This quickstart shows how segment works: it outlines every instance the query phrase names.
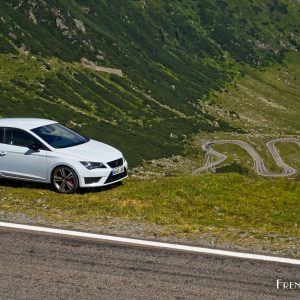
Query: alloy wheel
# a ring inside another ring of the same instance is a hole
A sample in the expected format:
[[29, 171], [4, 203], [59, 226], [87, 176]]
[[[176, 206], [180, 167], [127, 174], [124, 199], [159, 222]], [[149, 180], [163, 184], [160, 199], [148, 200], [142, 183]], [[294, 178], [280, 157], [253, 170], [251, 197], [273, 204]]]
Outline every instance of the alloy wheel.
[[54, 170], [53, 175], [53, 185], [56, 190], [61, 193], [70, 193], [75, 192], [78, 186], [78, 180], [76, 175], [75, 172], [71, 169], [67, 167], [59, 167]]

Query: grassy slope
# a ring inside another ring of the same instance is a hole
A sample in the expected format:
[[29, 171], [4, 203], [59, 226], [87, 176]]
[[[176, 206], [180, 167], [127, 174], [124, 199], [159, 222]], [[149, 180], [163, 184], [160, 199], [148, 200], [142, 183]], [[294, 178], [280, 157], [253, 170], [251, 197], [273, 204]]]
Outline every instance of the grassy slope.
[[[195, 144], [200, 145], [205, 140], [232, 139], [244, 140], [252, 145], [263, 158], [268, 168], [272, 171], [277, 172], [281, 171], [276, 164], [266, 148], [266, 143], [272, 139], [283, 137], [292, 137], [299, 138], [300, 128], [299, 118], [300, 106], [300, 53], [289, 53], [282, 64], [276, 64], [271, 67], [258, 69], [246, 67], [242, 67], [240, 75], [235, 78], [233, 82], [227, 85], [222, 91], [213, 93], [209, 97], [203, 108], [207, 112], [221, 118], [233, 127], [243, 128], [248, 134], [224, 133], [207, 133], [201, 132], [195, 139]], [[224, 164], [231, 164], [236, 161], [242, 168], [247, 170], [250, 174], [254, 175], [253, 168], [253, 162], [249, 155], [240, 147], [232, 145], [219, 145], [214, 147], [215, 149], [225, 153], [228, 157]], [[300, 171], [299, 154], [299, 146], [288, 143], [281, 143], [277, 145], [283, 160]]]
[[[1, 2], [0, 40], [0, 116], [42, 116], [59, 120], [85, 133], [121, 148], [129, 158], [130, 164], [136, 164], [143, 159], [165, 156], [182, 151], [185, 135], [200, 130], [200, 138], [232, 136], [223, 132], [231, 128], [241, 128], [253, 133], [262, 131], [260, 136], [254, 136], [251, 141], [263, 150], [264, 134], [297, 134], [299, 130], [298, 113], [299, 77], [299, 56], [290, 53], [282, 65], [285, 53], [299, 49], [299, 4], [294, 1], [224, 1], [220, 0], [200, 1], [145, 1], [117, 1], [94, 0], [90, 1], [76, 1], [50, 0], [45, 8], [42, 1], [37, 1], [34, 8], [27, 1], [17, 8], [19, 1]], [[209, 232], [222, 241], [235, 243], [253, 249], [253, 242], [269, 249], [283, 249], [286, 254], [299, 257], [299, 182], [286, 180], [268, 180], [237, 175], [227, 174], [213, 176], [164, 178], [156, 181], [128, 180], [125, 186], [99, 193], [59, 197], [48, 190], [5, 186], [0, 187], [0, 211], [5, 212], [21, 212], [63, 224], [70, 222], [105, 223], [106, 218], [120, 218], [132, 221], [165, 226], [161, 234], [198, 235]], [[119, 68], [124, 71], [125, 78], [89, 71], [78, 64], [83, 56], [100, 65]], [[295, 146], [283, 147], [281, 151], [288, 160], [295, 161]], [[242, 167], [249, 168], [247, 155], [236, 149]], [[86, 34], [76, 27], [74, 19], [82, 20], [86, 29]], [[199, 153], [188, 152], [193, 161], [192, 166], [198, 163]], [[264, 154], [271, 169], [276, 169], [267, 154]], [[274, 105], [286, 106], [286, 110], [274, 109]], [[238, 114], [240, 119], [235, 119], [230, 111]], [[38, 25], [33, 22], [31, 12], [37, 20]], [[233, 148], [224, 146], [226, 151], [232, 152]], [[231, 160], [236, 159], [236, 154], [231, 154]], [[248, 140], [250, 136], [237, 137]], [[238, 77], [238, 73], [246, 75]]]
[[[298, 48], [299, 16], [299, 5], [281, 0], [275, 3], [252, 1], [184, 1], [134, 1], [52, 1], [21, 2], [12, 0], [0, 4], [1, 15], [0, 24], [0, 51], [1, 55], [0, 100], [0, 116], [40, 116], [57, 119], [74, 127], [78, 130], [122, 148], [133, 166], [142, 160], [180, 152], [186, 135], [201, 129], [205, 131], [219, 130], [226, 131], [230, 127], [217, 115], [204, 113], [199, 102], [203, 103], [206, 96], [229, 82], [237, 71], [237, 62], [255, 67], [280, 62], [285, 51]], [[100, 65], [120, 68], [124, 71], [125, 77], [108, 76], [85, 70], [77, 64], [84, 57]], [[28, 59], [18, 53], [29, 51]], [[75, 23], [79, 19], [84, 25], [84, 29]], [[213, 127], [217, 120], [220, 127]], [[11, 62], [17, 62], [19, 66], [13, 66]]]
[[[120, 79], [116, 76], [103, 73], [97, 73], [83, 68], [79, 65], [74, 63], [63, 63], [56, 59], [46, 60], [39, 57], [25, 56], [14, 56], [0, 55], [1, 66], [0, 71], [2, 75], [0, 81], [0, 99], [2, 103], [0, 110], [0, 116], [11, 116], [44, 117], [60, 121], [92, 137], [114, 145], [121, 149], [129, 159], [132, 165], [144, 158], [150, 158], [168, 155], [181, 149], [184, 138], [183, 134], [192, 133], [201, 123], [201, 117], [197, 120], [188, 122], [185, 116], [181, 117], [177, 111], [163, 106], [147, 97], [128, 78]], [[176, 132], [176, 137], [170, 137], [171, 132]], [[208, 130], [212, 126], [205, 126]], [[160, 126], [164, 121], [164, 127]]]
[[289, 53], [285, 59], [283, 65], [276, 64], [266, 69], [257, 70], [247, 67], [242, 69], [242, 74], [235, 79], [234, 82], [225, 87], [222, 92], [210, 94], [210, 102], [206, 102], [206, 109], [212, 114], [220, 116], [232, 126], [240, 127], [250, 132], [265, 134], [300, 134], [299, 114], [300, 108], [300, 53]]
[[[56, 193], [44, 189], [21, 187], [17, 182], [15, 188], [11, 189], [11, 183], [0, 188], [0, 211], [5, 212], [20, 212], [32, 217], [37, 217], [44, 222], [63, 226], [86, 223], [87, 228], [99, 225], [108, 224], [114, 218], [120, 218], [138, 223], [162, 226], [160, 236], [192, 236], [196, 237], [206, 232], [213, 234], [215, 238], [223, 242], [231, 241], [237, 245], [253, 249], [259, 244], [264, 248], [281, 250], [286, 254], [300, 257], [299, 248], [299, 222], [300, 208], [299, 201], [300, 183], [287, 180], [278, 180], [252, 179], [242, 175], [226, 175], [207, 175], [199, 177], [191, 176], [176, 177], [159, 180], [128, 180], [124, 186], [100, 192], [72, 195], [63, 195], [58, 198]], [[154, 234], [150, 226], [150, 235]]]

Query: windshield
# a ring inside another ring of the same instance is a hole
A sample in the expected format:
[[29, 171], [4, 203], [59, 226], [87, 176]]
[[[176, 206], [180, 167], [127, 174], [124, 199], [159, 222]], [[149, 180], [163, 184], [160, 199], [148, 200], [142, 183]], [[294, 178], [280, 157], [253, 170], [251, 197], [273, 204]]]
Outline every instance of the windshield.
[[32, 129], [32, 133], [33, 132], [41, 138], [47, 143], [51, 146], [55, 148], [65, 148], [74, 146], [82, 144], [87, 142], [90, 140], [69, 129], [60, 124], [56, 123], [54, 124], [48, 125]]

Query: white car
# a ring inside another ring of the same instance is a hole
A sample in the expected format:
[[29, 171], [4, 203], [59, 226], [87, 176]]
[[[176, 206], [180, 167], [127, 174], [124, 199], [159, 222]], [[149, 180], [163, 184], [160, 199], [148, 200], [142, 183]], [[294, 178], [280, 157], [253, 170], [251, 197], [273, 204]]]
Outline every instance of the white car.
[[87, 138], [60, 124], [54, 121], [42, 119], [22, 118], [6, 118], [0, 119], [0, 177], [48, 183], [51, 183], [56, 191], [62, 193], [74, 193], [78, 188], [106, 186], [119, 181], [127, 177], [128, 164], [124, 157], [120, 151], [106, 144]]

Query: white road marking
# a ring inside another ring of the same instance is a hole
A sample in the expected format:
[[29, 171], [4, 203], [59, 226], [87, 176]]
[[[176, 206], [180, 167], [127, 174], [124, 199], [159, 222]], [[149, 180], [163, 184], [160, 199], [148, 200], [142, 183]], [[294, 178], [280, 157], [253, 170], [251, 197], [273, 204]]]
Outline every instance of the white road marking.
[[109, 241], [121, 243], [134, 245], [176, 250], [198, 253], [218, 255], [239, 258], [255, 260], [259, 260], [273, 262], [284, 263], [296, 265], [300, 265], [300, 260], [281, 257], [254, 254], [214, 249], [199, 247], [184, 245], [167, 243], [151, 241], [136, 239], [120, 237], [75, 231], [43, 227], [28, 225], [16, 224], [12, 223], [0, 222], [0, 227], [4, 228], [8, 228], [26, 230], [30, 231], [48, 233], [66, 236], [79, 237], [105, 241]]

